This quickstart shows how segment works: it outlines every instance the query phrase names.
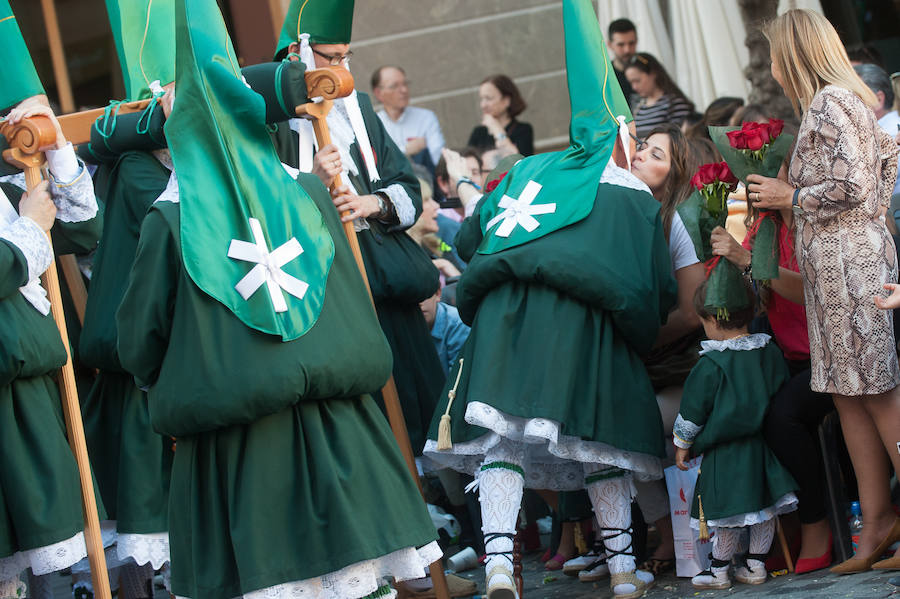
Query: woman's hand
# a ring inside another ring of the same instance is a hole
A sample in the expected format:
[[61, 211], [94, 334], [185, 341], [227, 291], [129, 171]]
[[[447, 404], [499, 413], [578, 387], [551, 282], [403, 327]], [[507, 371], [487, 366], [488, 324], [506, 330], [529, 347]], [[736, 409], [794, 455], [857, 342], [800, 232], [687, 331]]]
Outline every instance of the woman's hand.
[[711, 238], [712, 254], [724, 257], [729, 261], [742, 270], [749, 266], [751, 261], [751, 253], [740, 245], [723, 227], [715, 227], [711, 234]]
[[691, 450], [675, 446], [675, 459], [676, 465], [679, 469], [683, 471], [688, 471], [689, 467], [686, 462], [690, 460], [690, 451]]
[[67, 141], [57, 118], [49, 106], [29, 98], [22, 102], [10, 111], [6, 120], [11, 124], [16, 124], [24, 119], [35, 116], [44, 116], [49, 118], [55, 129], [56, 133], [56, 138], [53, 144], [39, 148], [40, 151], [54, 150], [58, 150], [63, 148], [67, 145]]
[[874, 302], [879, 309], [886, 310], [900, 308], [900, 285], [892, 283], [888, 283], [883, 285], [884, 288], [891, 291], [891, 294], [886, 298], [878, 296], [874, 296]]
[[459, 153], [448, 148], [443, 148], [442, 153], [445, 160], [451, 189], [451, 193], [455, 190], [460, 179], [464, 178], [469, 176], [469, 168], [465, 159]]
[[752, 174], [747, 177], [747, 187], [751, 204], [754, 208], [775, 210], [776, 209], [791, 209], [793, 194], [795, 190], [791, 185], [780, 179], [764, 177], [757, 174]]
[[484, 114], [482, 118], [482, 125], [486, 127], [488, 131], [493, 137], [497, 137], [498, 135], [505, 134], [505, 129], [493, 115], [488, 114]]
[[346, 184], [334, 190], [332, 195], [334, 204], [340, 215], [342, 222], [347, 222], [352, 221], [358, 218], [366, 218], [378, 214], [380, 210], [377, 196], [373, 195], [366, 195], [362, 196], [356, 195]]
[[57, 209], [49, 193], [49, 181], [43, 180], [30, 192], [23, 194], [19, 204], [19, 212], [20, 216], [29, 218], [39, 225], [45, 231], [49, 231], [53, 225], [55, 220]]
[[455, 265], [448, 260], [443, 258], [432, 259], [432, 261], [435, 267], [447, 278], [460, 277], [461, 273]]
[[326, 187], [330, 187], [335, 179], [342, 171], [342, 165], [339, 150], [334, 144], [328, 144], [319, 150], [315, 155], [313, 161], [313, 168], [312, 172], [321, 180]]

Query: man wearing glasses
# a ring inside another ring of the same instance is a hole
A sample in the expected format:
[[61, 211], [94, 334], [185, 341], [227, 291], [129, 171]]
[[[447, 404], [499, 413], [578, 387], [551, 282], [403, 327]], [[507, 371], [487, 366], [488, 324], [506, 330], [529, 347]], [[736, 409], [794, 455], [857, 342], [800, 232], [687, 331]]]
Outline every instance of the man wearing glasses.
[[433, 172], [438, 161], [445, 142], [437, 117], [432, 111], [422, 108], [409, 106], [409, 82], [403, 69], [398, 66], [382, 66], [373, 73], [371, 83], [374, 96], [384, 107], [377, 113], [389, 135], [399, 148], [403, 149], [412, 162], [421, 164]]

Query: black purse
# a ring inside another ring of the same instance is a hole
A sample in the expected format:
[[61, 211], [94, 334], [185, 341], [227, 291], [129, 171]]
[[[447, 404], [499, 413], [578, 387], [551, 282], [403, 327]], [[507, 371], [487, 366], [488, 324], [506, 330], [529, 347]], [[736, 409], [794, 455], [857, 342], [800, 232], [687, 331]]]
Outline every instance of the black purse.
[[439, 272], [424, 249], [402, 230], [393, 230], [379, 221], [370, 218], [367, 222], [370, 228], [359, 232], [358, 237], [374, 301], [390, 301], [404, 303], [417, 303], [434, 295], [440, 285]]

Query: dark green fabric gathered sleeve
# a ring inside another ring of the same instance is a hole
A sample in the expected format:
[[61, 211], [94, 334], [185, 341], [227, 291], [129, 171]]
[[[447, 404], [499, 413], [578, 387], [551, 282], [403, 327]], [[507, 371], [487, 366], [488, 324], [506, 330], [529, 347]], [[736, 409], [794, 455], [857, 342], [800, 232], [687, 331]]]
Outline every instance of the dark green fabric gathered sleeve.
[[175, 289], [181, 270], [180, 254], [168, 222], [163, 215], [163, 211], [177, 210], [177, 206], [170, 203], [161, 203], [150, 210], [144, 220], [127, 287], [115, 317], [118, 331], [118, 354], [123, 368], [134, 376], [138, 385], [142, 387], [152, 385], [158, 377], [169, 342], [172, 324]]
[[690, 373], [684, 384], [679, 413], [679, 422], [676, 422], [674, 434], [676, 439], [676, 445], [683, 447], [694, 444], [700, 431], [690, 426], [704, 428], [715, 406], [715, 400], [720, 388], [723, 384], [724, 374], [712, 360], [706, 357], [701, 357]]

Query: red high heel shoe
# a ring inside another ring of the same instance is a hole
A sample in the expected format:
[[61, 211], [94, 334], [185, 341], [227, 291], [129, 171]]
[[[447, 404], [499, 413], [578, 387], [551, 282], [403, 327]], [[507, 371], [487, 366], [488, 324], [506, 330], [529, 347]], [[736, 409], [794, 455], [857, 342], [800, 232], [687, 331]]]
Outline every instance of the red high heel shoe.
[[829, 539], [827, 549], [821, 556], [814, 558], [804, 558], [796, 560], [795, 570], [795, 574], [802, 574], [826, 568], [832, 563], [833, 557], [833, 537], [829, 531]]

